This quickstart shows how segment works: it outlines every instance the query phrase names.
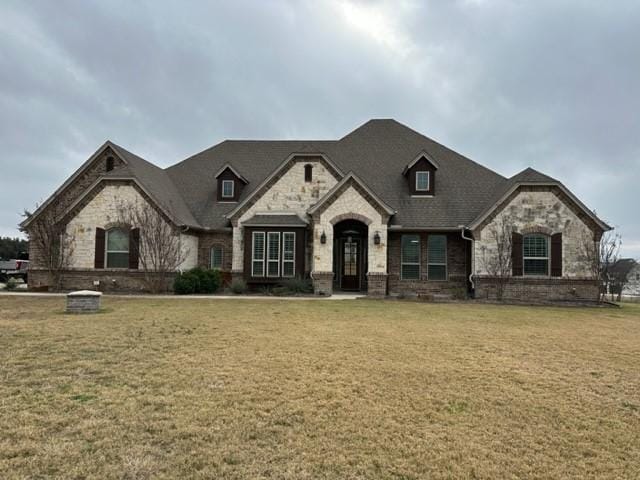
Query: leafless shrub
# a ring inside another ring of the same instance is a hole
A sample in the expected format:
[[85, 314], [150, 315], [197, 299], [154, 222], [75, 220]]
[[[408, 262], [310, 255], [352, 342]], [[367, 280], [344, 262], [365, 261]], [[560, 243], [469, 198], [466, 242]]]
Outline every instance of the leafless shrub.
[[495, 248], [490, 250], [484, 245], [482, 249], [482, 254], [479, 260], [482, 268], [495, 280], [496, 290], [496, 297], [499, 301], [503, 299], [505, 289], [511, 278], [512, 260], [512, 228], [507, 219], [501, 218], [488, 227], [485, 234], [490, 237]]
[[580, 253], [583, 259], [587, 264], [593, 277], [599, 279], [599, 300], [605, 300], [608, 287], [613, 281], [612, 267], [618, 261], [622, 240], [621, 235], [613, 230], [604, 233], [599, 241], [594, 236], [587, 234], [583, 236], [580, 247]]
[[139, 265], [144, 274], [145, 286], [153, 293], [159, 293], [167, 290], [169, 277], [172, 273], [176, 272], [189, 254], [188, 250], [182, 248], [180, 238], [180, 231], [162, 212], [145, 202], [136, 201], [134, 202], [121, 202], [117, 207], [117, 223], [128, 225], [132, 228], [140, 228], [140, 233], [137, 241], [133, 240], [134, 245], [130, 245], [130, 249], [136, 249], [139, 256]]
[[[28, 237], [31, 247], [38, 252], [38, 266], [47, 269], [49, 280], [49, 287], [54, 290], [61, 289], [62, 271], [68, 268], [74, 251], [74, 236], [67, 231], [67, 225], [62, 221], [64, 210], [62, 204], [55, 202], [48, 206], [34, 218], [32, 222], [22, 230]], [[25, 209], [23, 216], [27, 219], [31, 218], [33, 214]]]

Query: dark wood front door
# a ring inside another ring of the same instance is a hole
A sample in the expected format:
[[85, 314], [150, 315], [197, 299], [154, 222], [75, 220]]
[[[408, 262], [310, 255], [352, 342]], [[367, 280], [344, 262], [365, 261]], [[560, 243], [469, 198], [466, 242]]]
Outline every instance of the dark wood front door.
[[341, 239], [341, 279], [340, 283], [343, 290], [360, 290], [361, 266], [361, 242], [359, 238], [348, 237]]

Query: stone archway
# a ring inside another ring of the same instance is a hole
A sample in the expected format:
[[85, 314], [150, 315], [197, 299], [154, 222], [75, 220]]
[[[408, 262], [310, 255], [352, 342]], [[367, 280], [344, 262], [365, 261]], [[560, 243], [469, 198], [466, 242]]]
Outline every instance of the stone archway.
[[[362, 291], [367, 289], [368, 253], [368, 225], [360, 219], [346, 218], [342, 214], [343, 219], [335, 222], [331, 221], [333, 225], [333, 289], [345, 291]], [[364, 219], [362, 215], [356, 215]]]

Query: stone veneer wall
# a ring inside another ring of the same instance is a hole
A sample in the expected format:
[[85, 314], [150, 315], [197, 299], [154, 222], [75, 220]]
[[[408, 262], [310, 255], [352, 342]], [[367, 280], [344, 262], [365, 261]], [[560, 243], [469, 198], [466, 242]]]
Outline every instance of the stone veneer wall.
[[[70, 269], [93, 269], [95, 260], [95, 233], [97, 227], [104, 228], [117, 220], [117, 206], [123, 202], [134, 204], [147, 202], [142, 196], [132, 185], [124, 184], [107, 184], [85, 205], [75, 215], [67, 224], [67, 232], [72, 240], [73, 250], [70, 260]], [[188, 269], [197, 266], [198, 246], [198, 237], [190, 234], [181, 234], [180, 240], [183, 254], [185, 259], [179, 269]]]
[[[368, 272], [387, 273], [387, 218], [380, 213], [369, 201], [352, 186], [350, 186], [338, 196], [316, 219], [314, 213], [313, 238], [313, 262], [312, 271], [333, 271], [333, 226], [340, 221], [350, 219], [359, 220], [368, 225]], [[380, 237], [380, 245], [375, 245], [374, 236], [377, 231]], [[320, 240], [323, 231], [326, 236], [326, 243], [322, 244]]]
[[[97, 157], [83, 172], [60, 193], [55, 200], [55, 207], [58, 212], [63, 212], [75, 201], [100, 177], [106, 173], [106, 159], [111, 155], [114, 159], [114, 172], [125, 165], [122, 161], [109, 147], [104, 152]], [[30, 242], [29, 247], [30, 268], [42, 268], [45, 266], [41, 260], [43, 255], [38, 250], [35, 242]]]
[[427, 250], [428, 232], [406, 232], [406, 234], [420, 234], [420, 280], [401, 280], [401, 239], [403, 232], [389, 232], [389, 239], [388, 256], [389, 262], [389, 273], [388, 282], [390, 294], [405, 294], [409, 293], [418, 295], [447, 294], [457, 297], [465, 297], [467, 293], [467, 255], [466, 250], [469, 242], [461, 238], [460, 232], [452, 232], [444, 233], [434, 232], [431, 234], [447, 234], [447, 266], [448, 280], [444, 281], [427, 280], [427, 263], [428, 259]]
[[[242, 271], [244, 266], [242, 222], [252, 217], [258, 213], [278, 213], [299, 214], [303, 219], [307, 216], [306, 211], [331, 189], [338, 182], [321, 161], [308, 159], [301, 157], [289, 169], [285, 171], [265, 193], [234, 222], [240, 227], [233, 226], [233, 256], [232, 269], [237, 272]], [[312, 182], [304, 182], [304, 167], [307, 163], [313, 165]]]
[[582, 278], [588, 278], [592, 276], [589, 266], [589, 262], [585, 260], [582, 247], [586, 239], [594, 239], [594, 232], [576, 212], [555, 193], [556, 189], [548, 187], [523, 187], [491, 221], [474, 232], [475, 242], [475, 274], [480, 275], [488, 275], [487, 271], [483, 264], [483, 256], [495, 255], [497, 248], [494, 240], [490, 233], [491, 228], [498, 222], [503, 221], [514, 227], [517, 232], [540, 231], [550, 234], [555, 233], [562, 233], [563, 277]]

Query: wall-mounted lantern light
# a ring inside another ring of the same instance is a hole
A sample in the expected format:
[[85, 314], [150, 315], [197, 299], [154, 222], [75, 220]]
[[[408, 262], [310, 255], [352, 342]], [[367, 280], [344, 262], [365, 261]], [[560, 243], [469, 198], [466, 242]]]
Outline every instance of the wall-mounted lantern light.
[[326, 235], [324, 231], [323, 231], [320, 237], [320, 240], [321, 244], [326, 244]]
[[376, 231], [374, 235], [374, 244], [379, 246], [381, 239], [379, 232]]

